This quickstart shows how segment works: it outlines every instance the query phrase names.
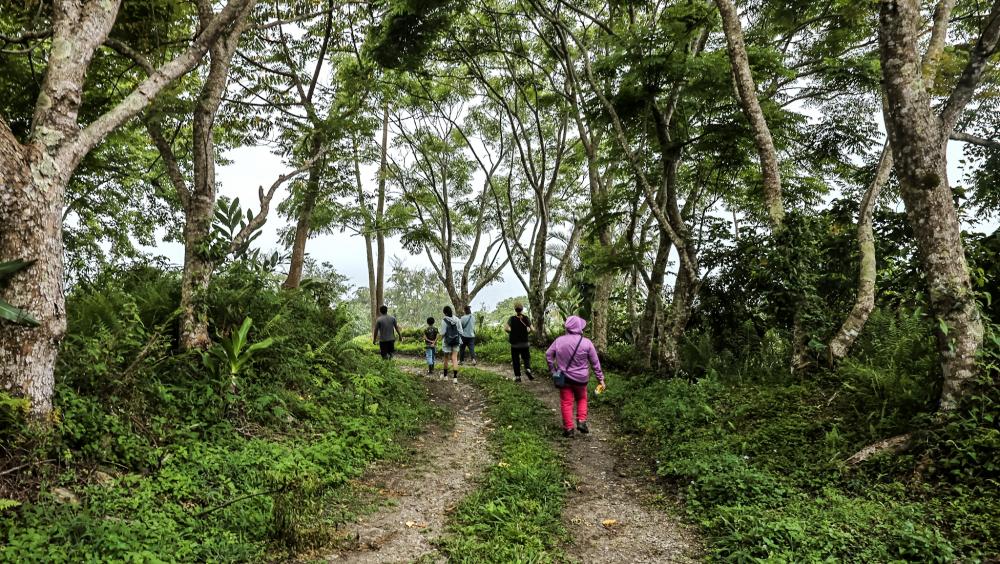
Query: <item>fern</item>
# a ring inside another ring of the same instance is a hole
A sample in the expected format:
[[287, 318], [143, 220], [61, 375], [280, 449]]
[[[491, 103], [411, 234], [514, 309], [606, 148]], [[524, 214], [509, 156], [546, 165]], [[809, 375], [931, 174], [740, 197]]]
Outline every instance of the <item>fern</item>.
[[22, 503], [15, 500], [3, 498], [0, 498], [0, 513], [10, 509], [19, 507]]

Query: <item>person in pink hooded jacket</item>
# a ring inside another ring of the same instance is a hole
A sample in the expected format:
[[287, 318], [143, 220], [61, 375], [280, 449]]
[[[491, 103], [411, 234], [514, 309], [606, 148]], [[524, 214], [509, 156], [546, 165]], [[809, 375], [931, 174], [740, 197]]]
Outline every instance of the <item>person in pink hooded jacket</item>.
[[562, 370], [566, 378], [566, 385], [559, 389], [561, 398], [561, 408], [565, 437], [572, 437], [574, 430], [573, 409], [575, 401], [577, 410], [576, 427], [581, 433], [588, 433], [587, 418], [587, 387], [591, 366], [601, 385], [605, 385], [605, 379], [596, 349], [592, 341], [581, 334], [586, 326], [586, 321], [578, 316], [570, 316], [565, 323], [566, 333], [555, 340], [546, 352], [546, 358], [551, 372], [556, 369]]

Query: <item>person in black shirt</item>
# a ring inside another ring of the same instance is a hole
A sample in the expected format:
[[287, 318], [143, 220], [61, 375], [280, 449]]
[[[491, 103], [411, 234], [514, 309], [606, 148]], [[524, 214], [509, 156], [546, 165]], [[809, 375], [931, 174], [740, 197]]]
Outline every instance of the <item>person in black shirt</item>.
[[530, 318], [523, 314], [523, 304], [519, 302], [514, 304], [515, 314], [506, 323], [504, 329], [508, 334], [508, 338], [511, 348], [511, 356], [516, 383], [521, 381], [521, 366], [524, 362], [525, 374], [529, 380], [535, 380], [531, 371], [529, 336], [533, 331]]
[[427, 317], [427, 326], [424, 331], [425, 351], [425, 355], [428, 368], [428, 376], [433, 374], [437, 346], [440, 336], [438, 330], [435, 326], [435, 321], [433, 317]]

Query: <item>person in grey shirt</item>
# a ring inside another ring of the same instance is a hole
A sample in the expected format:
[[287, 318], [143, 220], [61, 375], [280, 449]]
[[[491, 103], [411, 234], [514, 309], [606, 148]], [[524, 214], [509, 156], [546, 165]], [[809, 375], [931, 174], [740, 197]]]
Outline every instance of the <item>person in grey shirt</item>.
[[464, 309], [466, 313], [460, 319], [460, 328], [461, 340], [459, 364], [465, 364], [466, 350], [468, 348], [470, 360], [474, 366], [478, 364], [475, 352], [475, 336], [476, 320], [471, 307], [467, 305]]
[[401, 344], [403, 339], [401, 330], [395, 317], [388, 315], [388, 306], [382, 305], [379, 310], [381, 314], [375, 321], [373, 336], [373, 343], [379, 344], [381, 358], [388, 360], [393, 357], [395, 350], [395, 338], [397, 333]]

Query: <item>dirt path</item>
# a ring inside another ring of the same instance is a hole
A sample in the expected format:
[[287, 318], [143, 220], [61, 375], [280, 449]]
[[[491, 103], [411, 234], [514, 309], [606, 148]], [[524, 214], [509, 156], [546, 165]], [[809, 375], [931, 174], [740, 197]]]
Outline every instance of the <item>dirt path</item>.
[[[468, 384], [435, 379], [426, 380], [433, 403], [456, 413], [454, 429], [432, 428], [415, 440], [416, 459], [405, 466], [381, 467], [365, 480], [395, 502], [345, 529], [340, 551], [325, 558], [331, 562], [383, 563], [412, 562], [418, 559], [428, 562], [445, 561], [432, 544], [443, 532], [447, 514], [474, 486], [477, 479], [490, 461], [486, 443], [486, 433], [489, 422], [483, 415], [485, 405], [480, 393]], [[422, 377], [419, 370], [402, 365], [403, 370]]]
[[[660, 496], [644, 473], [643, 464], [636, 459], [625, 456], [614, 438], [614, 429], [607, 413], [599, 409], [589, 413], [590, 435], [577, 434], [571, 439], [563, 440], [567, 463], [578, 485], [568, 493], [563, 519], [574, 541], [565, 548], [569, 556], [581, 562], [630, 563], [694, 562], [699, 560], [700, 549], [694, 533], [670, 513], [672, 508], [654, 505]], [[533, 381], [522, 384], [553, 411], [553, 425], [561, 425], [558, 394], [545, 374]], [[513, 374], [509, 366], [479, 365], [484, 369], [512, 378]]]

